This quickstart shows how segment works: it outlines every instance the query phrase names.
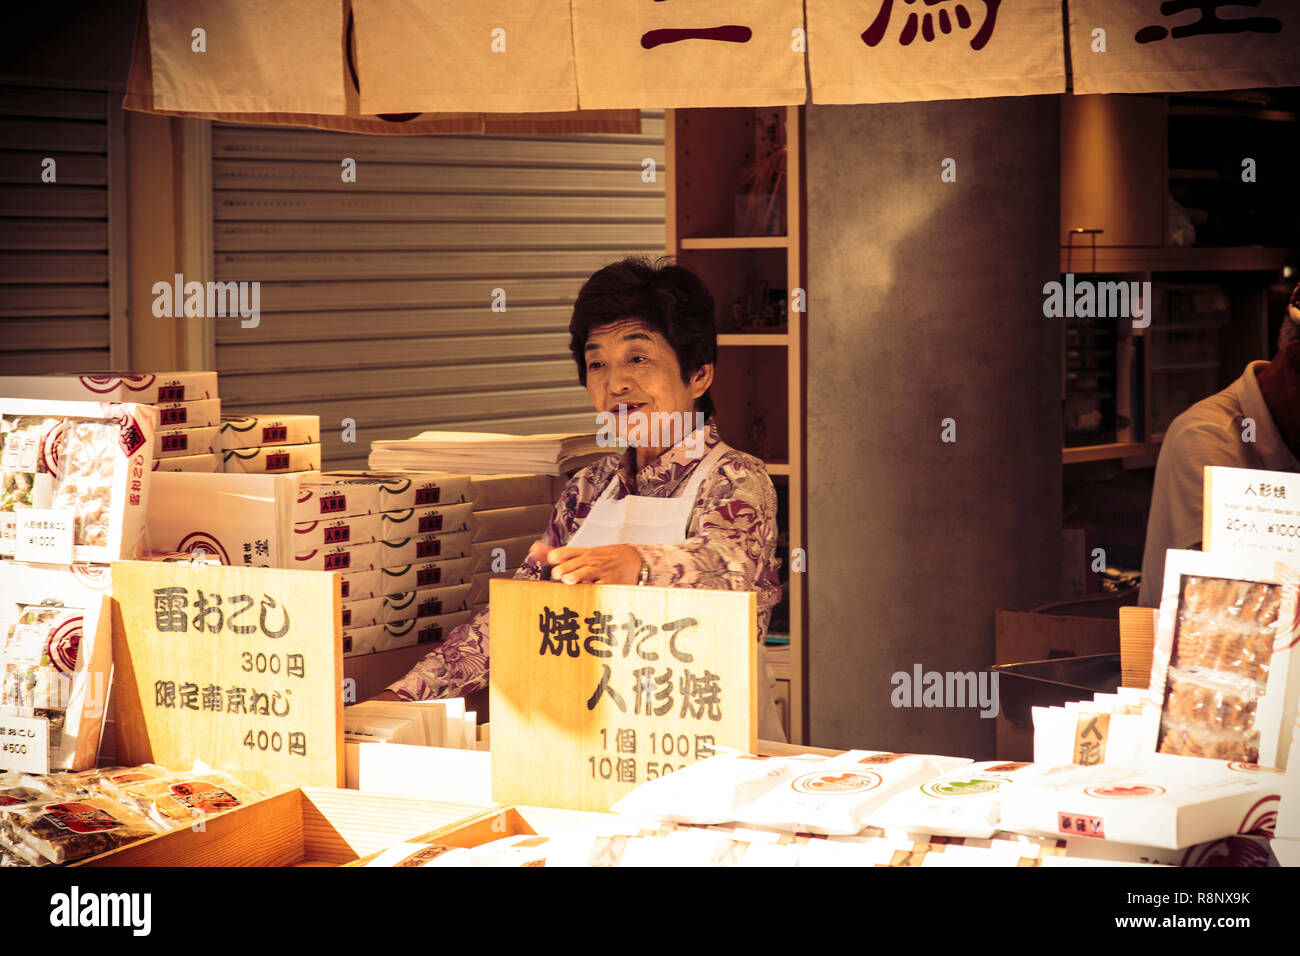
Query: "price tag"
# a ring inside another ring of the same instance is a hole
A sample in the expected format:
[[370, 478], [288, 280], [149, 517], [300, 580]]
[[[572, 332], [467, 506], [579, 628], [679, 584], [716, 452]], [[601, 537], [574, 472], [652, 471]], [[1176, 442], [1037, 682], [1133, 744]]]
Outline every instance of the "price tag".
[[17, 534], [13, 555], [17, 561], [65, 565], [73, 563], [73, 534], [74, 514], [69, 511], [46, 509], [25, 509], [17, 513]]
[[48, 759], [48, 720], [43, 717], [19, 717], [0, 713], [0, 768], [9, 770], [45, 773], [49, 772]]

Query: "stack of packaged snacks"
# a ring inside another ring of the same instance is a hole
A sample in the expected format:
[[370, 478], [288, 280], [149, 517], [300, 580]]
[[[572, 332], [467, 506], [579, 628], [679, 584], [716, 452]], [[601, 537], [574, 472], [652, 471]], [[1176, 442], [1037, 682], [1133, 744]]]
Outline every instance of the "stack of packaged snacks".
[[263, 796], [230, 775], [213, 770], [176, 771], [154, 764], [102, 768], [76, 773], [0, 775], [0, 866], [49, 865], [75, 862], [172, 829], [198, 824], [206, 817], [252, 803]]
[[229, 473], [266, 473], [283, 474], [316, 471], [321, 469], [320, 416], [296, 414], [256, 414], [223, 417], [220, 425], [219, 450], [222, 471]]

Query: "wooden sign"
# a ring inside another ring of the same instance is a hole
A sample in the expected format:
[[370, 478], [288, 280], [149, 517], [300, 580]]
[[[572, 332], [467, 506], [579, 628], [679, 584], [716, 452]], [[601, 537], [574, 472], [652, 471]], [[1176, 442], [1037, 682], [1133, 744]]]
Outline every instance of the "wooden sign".
[[1202, 551], [1219, 553], [1227, 552], [1295, 563], [1300, 559], [1300, 475], [1255, 469], [1206, 466], [1204, 483]]
[[113, 563], [115, 699], [119, 759], [131, 763], [152, 762], [187, 771], [197, 759], [267, 793], [300, 785], [343, 786], [341, 592], [337, 573], [152, 562]]
[[492, 798], [499, 802], [602, 812], [640, 784], [727, 748], [756, 751], [756, 599], [754, 593], [673, 588], [585, 585], [495, 579], [490, 582]]

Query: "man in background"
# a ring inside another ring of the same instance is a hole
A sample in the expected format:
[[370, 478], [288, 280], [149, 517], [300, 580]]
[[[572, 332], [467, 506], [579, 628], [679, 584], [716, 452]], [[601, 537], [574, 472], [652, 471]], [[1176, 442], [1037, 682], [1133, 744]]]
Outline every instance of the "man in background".
[[1251, 362], [1239, 379], [1222, 391], [1195, 404], [1173, 420], [1164, 437], [1157, 464], [1146, 536], [1139, 606], [1158, 607], [1161, 598], [1166, 549], [1199, 549], [1202, 540], [1203, 480], [1205, 466], [1220, 466], [1300, 473], [1300, 283], [1292, 293], [1279, 336], [1277, 353], [1272, 360]]

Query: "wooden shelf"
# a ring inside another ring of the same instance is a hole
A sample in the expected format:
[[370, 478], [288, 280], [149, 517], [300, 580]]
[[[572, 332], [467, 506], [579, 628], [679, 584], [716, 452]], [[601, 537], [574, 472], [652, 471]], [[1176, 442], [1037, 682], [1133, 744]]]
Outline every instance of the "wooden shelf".
[[1159, 449], [1161, 443], [1154, 441], [1152, 442], [1125, 442], [1067, 448], [1062, 451], [1063, 464], [1071, 464], [1084, 462], [1121, 459], [1156, 453]]
[[783, 249], [788, 247], [789, 240], [788, 236], [739, 236], [737, 237], [705, 237], [681, 238], [679, 243], [681, 250], [732, 250], [755, 249]]
[[717, 336], [718, 346], [788, 346], [790, 338], [788, 333], [775, 333], [749, 332], [747, 333], [724, 333]]
[[[733, 315], [737, 303], [750, 312], [749, 296], [757, 289], [793, 291], [805, 287], [805, 263], [802, 155], [803, 119], [801, 106], [671, 109], [665, 111], [665, 156], [668, 167], [665, 249], [706, 282], [722, 315]], [[806, 547], [804, 506], [803, 459], [805, 435], [803, 330], [807, 315], [790, 310], [783, 330], [734, 330], [718, 334], [718, 345], [727, 350], [715, 376], [713, 393], [723, 434], [743, 450], [757, 412], [761, 410], [770, 442], [767, 470], [782, 490], [781, 532], [791, 550]], [[768, 150], [768, 132], [775, 127], [786, 148], [785, 181], [779, 187], [780, 216], [785, 235], [737, 235], [736, 200], [745, 171]], [[789, 611], [789, 645], [775, 654], [783, 663], [773, 666], [784, 683], [791, 741], [802, 744], [807, 739], [806, 573], [792, 574], [785, 588]]]
[[1063, 246], [1060, 255], [1060, 272], [1077, 274], [1200, 271], [1271, 271], [1281, 269], [1292, 250], [1279, 248], [1247, 247], [1097, 247], [1094, 266], [1093, 251], [1088, 245], [1075, 245], [1072, 251]]

